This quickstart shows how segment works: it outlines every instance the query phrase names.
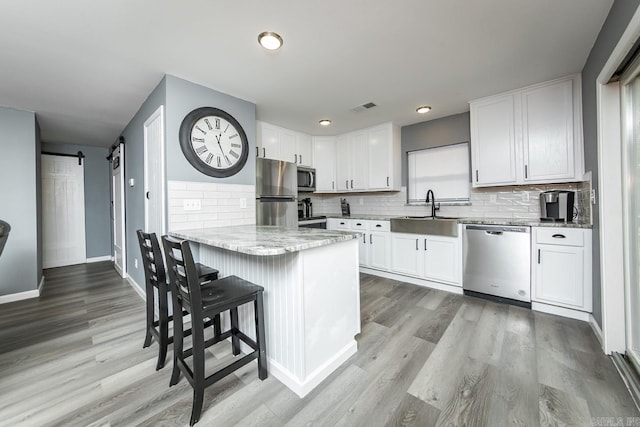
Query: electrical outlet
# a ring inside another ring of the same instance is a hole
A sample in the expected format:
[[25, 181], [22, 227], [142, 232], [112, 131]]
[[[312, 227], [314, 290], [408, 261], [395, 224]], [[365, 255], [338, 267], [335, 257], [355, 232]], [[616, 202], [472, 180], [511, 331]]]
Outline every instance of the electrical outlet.
[[136, 258], [134, 258], [134, 266], [137, 270], [138, 266], [138, 259]]
[[522, 201], [524, 202], [528, 202], [530, 201], [530, 197], [529, 193], [525, 191], [525, 192], [522, 193]]
[[247, 207], [247, 199], [245, 198], [240, 198], [239, 200], [240, 208], [242, 209], [246, 209]]
[[590, 201], [592, 205], [596, 205], [596, 191], [595, 189], [591, 189], [590, 196]]
[[495, 194], [491, 194], [489, 198], [489, 201], [492, 203], [496, 203], [497, 201], [497, 195]]
[[185, 199], [183, 203], [183, 207], [185, 211], [197, 211], [201, 210], [201, 199]]

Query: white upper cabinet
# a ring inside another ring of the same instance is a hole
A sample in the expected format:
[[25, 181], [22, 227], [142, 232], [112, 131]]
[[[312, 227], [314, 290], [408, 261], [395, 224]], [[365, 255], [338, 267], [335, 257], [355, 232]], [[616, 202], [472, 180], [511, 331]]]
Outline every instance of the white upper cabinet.
[[261, 157], [290, 162], [305, 166], [312, 167], [313, 165], [312, 145], [311, 136], [267, 123], [263, 122], [257, 122], [257, 145], [256, 156]]
[[575, 178], [574, 159], [574, 115], [573, 80], [563, 80], [554, 83], [528, 90], [522, 92], [522, 126], [524, 162], [525, 171], [524, 180], [529, 181], [537, 181], [561, 179], [571, 179]]
[[312, 137], [313, 155], [316, 172], [316, 192], [332, 192], [336, 191], [336, 150], [337, 146], [335, 137]]
[[313, 167], [314, 164], [313, 159], [313, 153], [312, 138], [310, 135], [298, 132], [296, 132], [296, 144], [295, 142], [296, 149], [294, 155], [294, 160], [296, 160], [297, 164], [302, 166]]
[[472, 167], [472, 181], [474, 187], [522, 184], [567, 182], [581, 180], [584, 172], [581, 99], [581, 82], [579, 74], [531, 86], [518, 90], [470, 102]]
[[475, 186], [487, 186], [512, 184], [516, 182], [516, 150], [515, 127], [515, 104], [514, 95], [510, 94], [472, 103], [470, 116], [472, 159], [472, 180]]
[[386, 124], [368, 129], [368, 164], [369, 162], [368, 174], [369, 190], [398, 190], [400, 186], [400, 128], [391, 124]]
[[368, 170], [369, 166], [367, 144], [367, 131], [358, 131], [343, 135], [337, 137], [336, 158], [336, 165], [337, 187], [338, 191], [360, 191], [368, 189]]

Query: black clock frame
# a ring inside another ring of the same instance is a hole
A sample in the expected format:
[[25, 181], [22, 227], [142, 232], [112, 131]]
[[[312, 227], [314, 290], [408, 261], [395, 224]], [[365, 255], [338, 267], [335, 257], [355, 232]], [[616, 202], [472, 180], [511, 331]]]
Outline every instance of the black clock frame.
[[[186, 115], [181, 124], [179, 131], [179, 138], [180, 146], [185, 157], [190, 164], [200, 172], [209, 176], [220, 178], [229, 177], [238, 173], [245, 165], [248, 159], [249, 146], [246, 134], [243, 128], [237, 120], [230, 114], [220, 109], [212, 107], [201, 107], [192, 111]], [[191, 143], [191, 133], [196, 122], [202, 118], [208, 116], [214, 116], [222, 118], [229, 122], [238, 132], [242, 146], [242, 153], [238, 161], [234, 166], [224, 169], [218, 169], [204, 162], [200, 158], [195, 152]]]

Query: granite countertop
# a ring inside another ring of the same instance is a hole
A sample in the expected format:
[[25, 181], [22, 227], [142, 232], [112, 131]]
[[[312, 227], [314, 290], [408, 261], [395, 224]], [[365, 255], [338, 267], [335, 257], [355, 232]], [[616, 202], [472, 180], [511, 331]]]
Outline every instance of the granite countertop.
[[[570, 223], [558, 222], [547, 222], [536, 219], [508, 218], [496, 218], [462, 217], [457, 219], [459, 223], [466, 224], [501, 225], [544, 227], [573, 228], [592, 228], [592, 224], [569, 222]], [[344, 217], [338, 214], [326, 214], [327, 218], [366, 220], [375, 220], [380, 221], [400, 217], [400, 215], [382, 215], [360, 214], [353, 214], [348, 217]]]
[[170, 233], [171, 236], [196, 242], [203, 244], [245, 254], [261, 256], [268, 256], [279, 255], [332, 244], [353, 239], [359, 238], [360, 232], [336, 231], [308, 228], [298, 229], [270, 226], [242, 225], [219, 228], [211, 228], [175, 231]]

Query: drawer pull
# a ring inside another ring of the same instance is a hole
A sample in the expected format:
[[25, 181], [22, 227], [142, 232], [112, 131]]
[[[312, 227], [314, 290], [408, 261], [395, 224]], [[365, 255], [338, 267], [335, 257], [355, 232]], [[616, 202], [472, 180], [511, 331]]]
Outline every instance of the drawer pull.
[[541, 252], [541, 251], [542, 250], [538, 249], [538, 264], [540, 264]]
[[379, 228], [383, 226], [380, 224], [376, 224], [376, 228], [377, 227]]
[[562, 234], [553, 234], [552, 237], [555, 238], [566, 238], [566, 236]]
[[362, 224], [360, 223], [355, 224], [358, 226], [362, 226]]

